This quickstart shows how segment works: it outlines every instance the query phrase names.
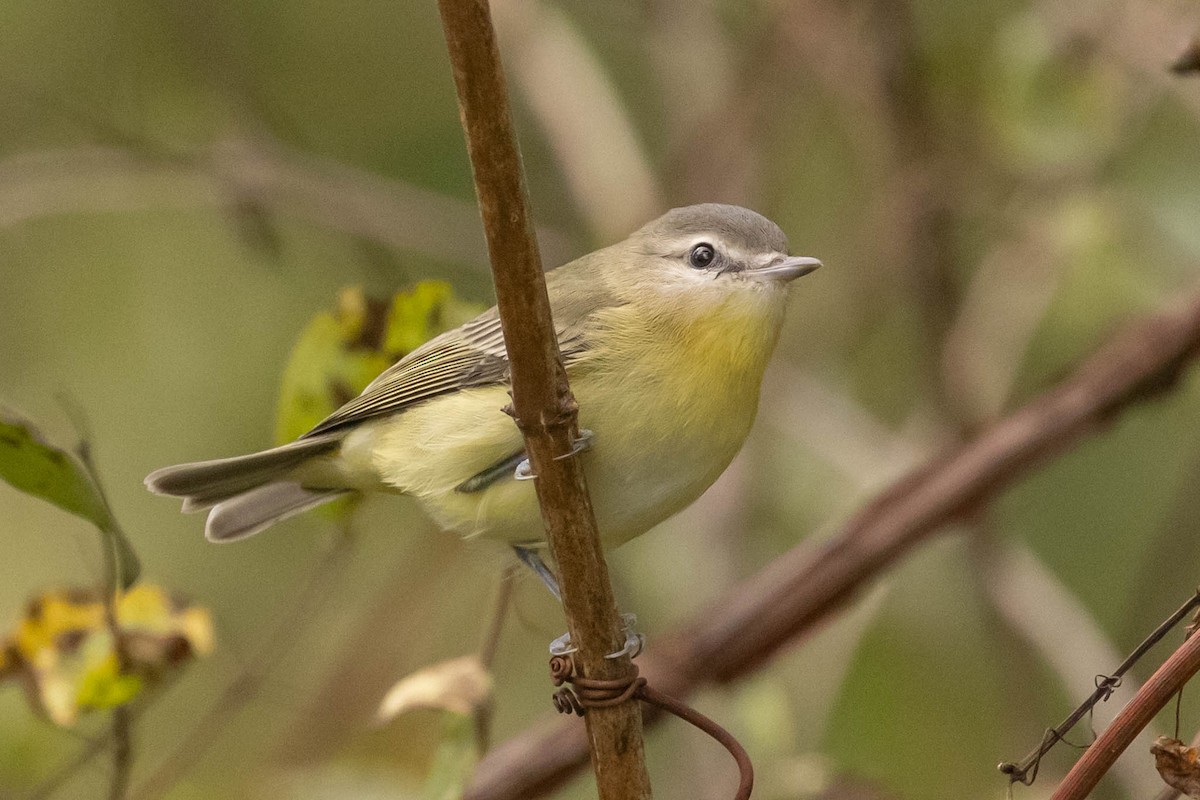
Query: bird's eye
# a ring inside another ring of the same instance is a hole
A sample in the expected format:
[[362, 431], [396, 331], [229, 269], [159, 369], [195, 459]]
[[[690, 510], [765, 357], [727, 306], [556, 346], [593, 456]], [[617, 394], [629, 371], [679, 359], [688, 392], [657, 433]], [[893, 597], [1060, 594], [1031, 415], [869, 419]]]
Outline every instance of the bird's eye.
[[709, 267], [714, 261], [716, 257], [716, 253], [713, 247], [707, 243], [699, 243], [692, 248], [689, 254], [689, 263], [693, 268], [702, 269]]

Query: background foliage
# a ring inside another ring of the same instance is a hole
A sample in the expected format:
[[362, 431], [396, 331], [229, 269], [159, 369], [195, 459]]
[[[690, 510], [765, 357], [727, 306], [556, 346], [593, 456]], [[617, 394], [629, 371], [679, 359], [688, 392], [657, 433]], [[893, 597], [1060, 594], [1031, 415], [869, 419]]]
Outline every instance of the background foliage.
[[[425, 711], [372, 730], [374, 707], [398, 676], [475, 649], [497, 571], [493, 552], [437, 532], [402, 498], [366, 503], [347, 541], [328, 518], [312, 515], [233, 547], [205, 544], [199, 520], [144, 492], [141, 476], [164, 464], [243, 452], [271, 444], [282, 371], [299, 333], [350, 284], [385, 298], [422, 277], [448, 280], [464, 300], [490, 302], [483, 249], [436, 8], [432, 2], [176, 4], [9, 0], [0, 17], [0, 396], [68, 437], [61, 392], [85, 408], [111, 502], [151, 578], [208, 606], [216, 623], [216, 653], [191, 667], [136, 723], [134, 783], [152, 797], [386, 798], [423, 785], [442, 725]], [[1126, 318], [1193, 288], [1200, 251], [1200, 83], [1165, 69], [1200, 27], [1194, 3], [1108, 0], [949, 2], [496, 0], [544, 255], [551, 265], [620, 237], [669, 206], [708, 200], [745, 203], [781, 223], [796, 252], [823, 258], [827, 268], [799, 283], [753, 436], [735, 466], [698, 505], [612, 556], [619, 595], [653, 637], [801, 539], [814, 543], [893, 476], [1039, 392]], [[1020, 755], [1193, 588], [1200, 555], [1196, 532], [1200, 389], [1193, 376], [1163, 401], [1140, 408], [1009, 493], [976, 520], [906, 560], [846, 614], [750, 680], [698, 698], [699, 707], [733, 727], [756, 758], [762, 799], [823, 796], [930, 798], [1004, 796], [995, 763]], [[0, 484], [0, 613], [16, 621], [26, 599], [47, 587], [97, 584], [102, 570], [89, 525]], [[548, 714], [543, 648], [563, 622], [535, 581], [522, 581], [496, 663], [495, 737], [503, 738]], [[0, 691], [0, 797], [30, 791], [80, 746], [77, 738], [36, 719], [13, 687]], [[689, 731], [668, 725], [650, 736], [651, 769], [660, 797], [713, 797], [729, 766]], [[1156, 785], [1148, 755], [1135, 748], [1098, 797], [1148, 796]], [[248, 707], [213, 726], [201, 714], [237, 675], [261, 681]], [[156, 770], [197, 728], [210, 747], [195, 768], [155, 789]], [[61, 797], [101, 796], [107, 768], [103, 759], [80, 771]], [[1058, 751], [1028, 796], [1041, 797], [1070, 759]], [[1184, 739], [1196, 729], [1195, 705], [1184, 700]], [[589, 796], [582, 780], [563, 796]]]

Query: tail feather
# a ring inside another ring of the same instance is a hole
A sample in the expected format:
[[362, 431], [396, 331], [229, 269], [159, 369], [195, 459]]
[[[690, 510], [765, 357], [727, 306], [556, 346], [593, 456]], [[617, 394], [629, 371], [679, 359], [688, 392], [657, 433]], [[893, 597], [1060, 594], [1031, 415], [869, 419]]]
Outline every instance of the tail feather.
[[248, 537], [278, 522], [333, 500], [348, 490], [321, 490], [307, 489], [294, 482], [283, 481], [260, 486], [216, 504], [209, 514], [205, 531], [206, 539], [215, 542], [229, 542]]
[[340, 433], [301, 439], [279, 447], [257, 453], [230, 458], [172, 466], [154, 471], [144, 480], [151, 492], [184, 498], [184, 511], [196, 511], [210, 507], [260, 486], [285, 478], [290, 471], [308, 459], [328, 452], [337, 448], [341, 438]]

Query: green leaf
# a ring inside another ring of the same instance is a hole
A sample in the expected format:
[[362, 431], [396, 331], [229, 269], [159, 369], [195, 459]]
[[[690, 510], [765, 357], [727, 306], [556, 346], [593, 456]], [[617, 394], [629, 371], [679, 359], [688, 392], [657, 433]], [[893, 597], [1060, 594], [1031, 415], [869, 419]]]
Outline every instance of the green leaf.
[[81, 463], [71, 454], [46, 442], [32, 425], [11, 411], [0, 409], [0, 477], [17, 489], [45, 500], [102, 528], [109, 527], [111, 523], [109, 512], [97, 488]]
[[38, 497], [70, 513], [92, 522], [106, 537], [108, 545], [116, 549], [121, 567], [121, 583], [124, 588], [136, 581], [140, 568], [136, 555], [114, 520], [98, 487], [84, 466], [75, 455], [46, 441], [33, 425], [14, 412], [0, 407], [0, 478], [22, 492]]
[[347, 288], [340, 293], [336, 309], [318, 314], [300, 334], [284, 372], [277, 414], [276, 439], [280, 444], [292, 441], [309, 430], [342, 405], [355, 397], [386, 368], [434, 336], [462, 324], [483, 310], [477, 306], [458, 300], [447, 283], [425, 280], [387, 300], [368, 298], [360, 287]]

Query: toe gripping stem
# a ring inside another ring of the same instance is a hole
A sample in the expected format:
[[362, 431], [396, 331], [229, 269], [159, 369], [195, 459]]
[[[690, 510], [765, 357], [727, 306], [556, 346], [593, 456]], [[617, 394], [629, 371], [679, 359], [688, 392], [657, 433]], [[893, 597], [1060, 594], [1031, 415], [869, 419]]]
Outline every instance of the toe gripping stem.
[[[575, 456], [591, 448], [594, 436], [593, 431], [586, 429], [580, 429], [578, 437], [573, 440], [570, 452], [553, 457], [557, 461], [564, 460]], [[531, 480], [537, 477], [533, 472], [528, 457], [518, 463], [513, 476], [515, 480], [522, 481]]]
[[[625, 638], [623, 647], [618, 651], [606, 655], [605, 659], [617, 659], [627, 655], [631, 658], [635, 658], [643, 651], [645, 643], [645, 636], [635, 630], [636, 622], [636, 615], [629, 613], [621, 614], [622, 628]], [[572, 642], [571, 635], [567, 632], [553, 640], [549, 645], [549, 649], [552, 656], [567, 656], [579, 650]]]

